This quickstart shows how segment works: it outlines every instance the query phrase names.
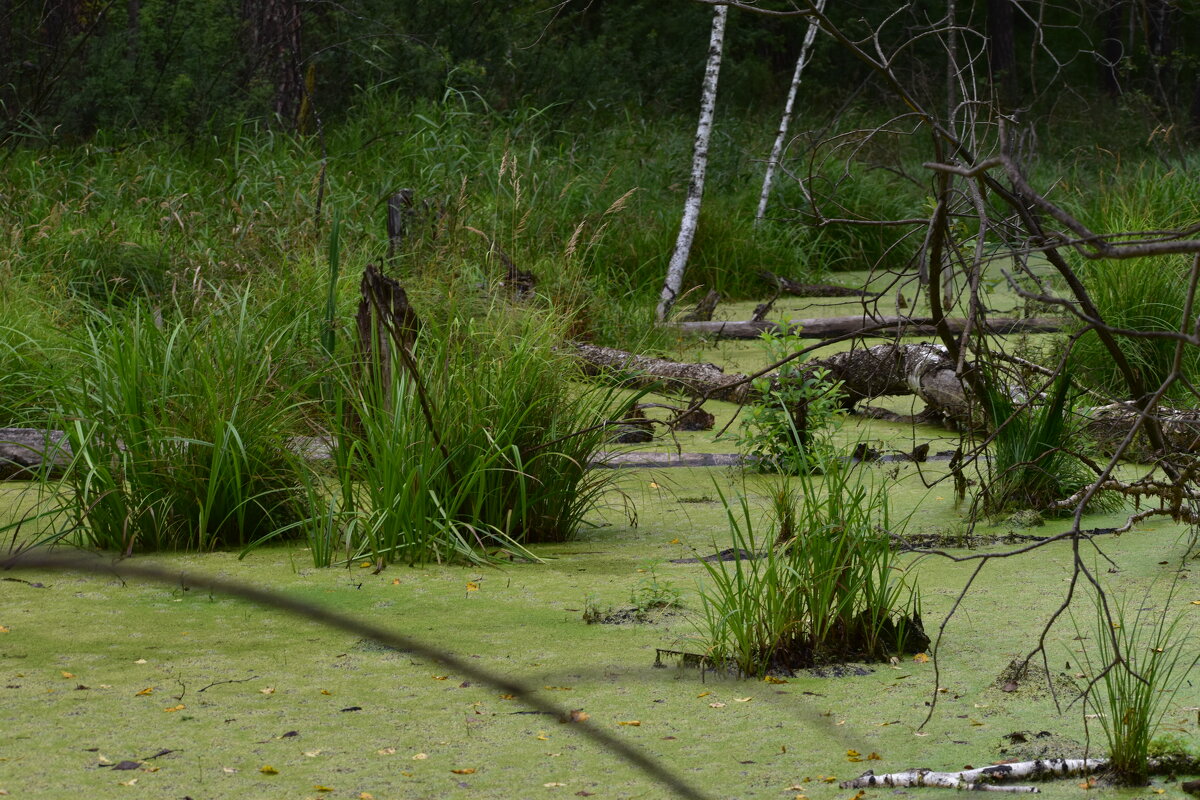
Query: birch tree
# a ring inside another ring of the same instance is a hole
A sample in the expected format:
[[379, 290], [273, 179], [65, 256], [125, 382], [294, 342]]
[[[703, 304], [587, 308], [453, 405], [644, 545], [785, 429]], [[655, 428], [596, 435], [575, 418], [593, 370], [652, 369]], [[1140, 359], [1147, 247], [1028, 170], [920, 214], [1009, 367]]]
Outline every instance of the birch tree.
[[709, 145], [713, 120], [725, 29], [728, 12], [727, 6], [720, 5], [715, 8], [701, 99], [701, 110], [695, 139], [691, 175], [679, 234], [669, 263], [656, 314], [660, 322], [666, 319], [679, 296], [683, 277], [698, 223], [707, 166]]
[[[810, 59], [809, 54], [819, 26], [817, 18], [812, 16], [809, 21], [802, 47], [796, 63], [779, 128], [768, 161], [755, 219], [757, 225], [764, 219], [771, 189], [773, 184], [793, 113], [795, 100], [805, 66]], [[815, 6], [819, 13], [823, 13], [826, 0], [816, 0]]]

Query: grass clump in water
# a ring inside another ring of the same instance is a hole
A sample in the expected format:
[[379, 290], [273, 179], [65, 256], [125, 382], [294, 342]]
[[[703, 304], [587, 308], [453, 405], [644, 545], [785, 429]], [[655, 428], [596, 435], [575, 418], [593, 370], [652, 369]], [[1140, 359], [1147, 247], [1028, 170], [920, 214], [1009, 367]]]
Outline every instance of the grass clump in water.
[[56, 426], [62, 428], [73, 455], [61, 483], [46, 482], [57, 495], [56, 509], [70, 520], [65, 530], [77, 530], [87, 546], [114, 551], [197, 550], [243, 547], [301, 516], [297, 457], [287, 450], [288, 434], [296, 430], [303, 402], [298, 370], [288, 370], [288, 338], [298, 323], [272, 318], [269, 310], [253, 316], [248, 292], [233, 301], [218, 301], [205, 319], [192, 319], [175, 310], [167, 319], [140, 304], [125, 311], [93, 312], [78, 357], [83, 366], [79, 378], [59, 390]]
[[698, 623], [707, 658], [717, 665], [732, 667], [743, 675], [763, 676], [770, 671], [788, 672], [825, 663], [858, 659], [880, 661], [897, 652], [924, 650], [929, 644], [921, 625], [917, 588], [898, 576], [890, 545], [888, 503], [884, 488], [869, 486], [852, 466], [833, 460], [825, 465], [823, 485], [813, 476], [801, 474], [796, 483], [781, 482], [773, 498], [775, 522], [769, 536], [757, 536], [748, 500], [739, 497], [740, 513], [726, 503], [734, 554], [733, 561], [703, 562], [711, 582], [702, 592], [703, 615]]
[[[1047, 513], [1055, 502], [1067, 499], [1090, 484], [1096, 476], [1080, 456], [1080, 449], [1086, 445], [1075, 421], [1070, 376], [1064, 373], [1051, 384], [1044, 402], [1019, 405], [1001, 389], [991, 389], [984, 398], [991, 418], [997, 425], [989, 450], [991, 474], [977, 500], [980, 515], [996, 517], [1027, 510]], [[1121, 506], [1121, 498], [1112, 492], [1095, 494], [1089, 504], [1090, 509], [1113, 510]]]
[[339, 428], [333, 496], [308, 528], [316, 562], [329, 564], [337, 550], [352, 558], [415, 562], [483, 558], [479, 548], [494, 547], [520, 551], [521, 544], [564, 541], [572, 536], [613, 478], [612, 471], [587, 469], [609, 438], [607, 420], [622, 418], [630, 402], [613, 387], [576, 384], [578, 366], [556, 348], [561, 323], [552, 316], [525, 314], [498, 307], [478, 320], [458, 316], [424, 325], [413, 348], [417, 374], [398, 369], [388, 377], [376, 364], [366, 369], [367, 380], [344, 380], [342, 401], [347, 411]]
[[1086, 704], [1093, 709], [1105, 735], [1109, 748], [1108, 768], [1116, 782], [1130, 786], [1143, 786], [1148, 783], [1150, 753], [1155, 734], [1173, 699], [1200, 660], [1193, 626], [1181, 626], [1181, 617], [1168, 612], [1176, 593], [1172, 589], [1164, 607], [1140, 608], [1131, 616], [1126, 600], [1119, 601], [1110, 617], [1106, 600], [1097, 597], [1095, 617], [1095, 651], [1084, 650], [1085, 667], [1092, 679], [1085, 693]]

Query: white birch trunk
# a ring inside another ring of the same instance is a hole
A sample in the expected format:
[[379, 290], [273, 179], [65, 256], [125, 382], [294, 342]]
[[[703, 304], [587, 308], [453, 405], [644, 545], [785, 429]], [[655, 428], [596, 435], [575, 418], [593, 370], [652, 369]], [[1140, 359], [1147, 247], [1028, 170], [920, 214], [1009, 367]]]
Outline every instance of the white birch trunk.
[[657, 318], [660, 322], [665, 320], [679, 295], [683, 277], [699, 218], [707, 165], [709, 147], [728, 7], [723, 5], [715, 7], [706, 69], [703, 83], [700, 116], [695, 139], [691, 176], [680, 231], [668, 267], [657, 310]]
[[1107, 759], [1047, 759], [1034, 761], [993, 766], [956, 772], [938, 772], [922, 769], [884, 775], [877, 775], [870, 771], [855, 779], [841, 782], [841, 788], [914, 787], [920, 786], [953, 788], [961, 790], [984, 790], [1037, 793], [1038, 788], [1026, 786], [997, 786], [995, 783], [1017, 779], [1034, 779], [1066, 776], [1092, 773], [1107, 765]]
[[[810, 21], [795, 68], [777, 135], [768, 161], [754, 223], [759, 224], [765, 217], [766, 209], [794, 109], [795, 100], [803, 71], [809, 60], [809, 54], [818, 29], [818, 20], [814, 17]], [[823, 13], [826, 0], [816, 0], [816, 11]]]

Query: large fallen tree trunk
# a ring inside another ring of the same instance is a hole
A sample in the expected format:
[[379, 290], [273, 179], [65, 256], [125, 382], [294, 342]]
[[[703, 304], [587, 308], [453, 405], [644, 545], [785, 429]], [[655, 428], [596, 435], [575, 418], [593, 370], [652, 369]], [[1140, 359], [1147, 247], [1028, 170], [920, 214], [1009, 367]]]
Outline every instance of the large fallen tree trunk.
[[[967, 398], [944, 347], [931, 344], [888, 344], [839, 353], [806, 362], [807, 369], [827, 369], [830, 380], [841, 382], [846, 406], [851, 408], [861, 400], [890, 395], [918, 395], [930, 406], [950, 417], [966, 419], [968, 412]], [[697, 398], [725, 400], [739, 403], [754, 399], [757, 393], [748, 376], [740, 373], [726, 373], [712, 363], [683, 363], [637, 355], [616, 349], [576, 343], [575, 350], [589, 374], [607, 373], [630, 386], [640, 388], [652, 387]]]
[[[924, 343], [920, 344], [885, 344], [842, 352], [805, 362], [808, 369], [825, 368], [830, 380], [841, 382], [846, 407], [853, 408], [858, 402], [884, 396], [918, 396], [929, 406], [924, 418], [943, 418], [963, 425], [971, 423], [971, 401], [944, 346]], [[706, 363], [682, 363], [630, 354], [624, 351], [587, 345], [575, 345], [576, 354], [585, 364], [585, 370], [593, 374], [605, 372], [634, 387], [651, 387], [700, 399], [716, 399], [742, 403], [753, 400], [757, 393], [746, 374], [723, 372], [718, 366]], [[1086, 429], [1102, 453], [1114, 453], [1138, 418], [1137, 412], [1128, 404], [1113, 404], [1080, 411], [1087, 420]], [[1168, 446], [1174, 452], [1200, 452], [1200, 410], [1157, 409]], [[1124, 454], [1129, 461], [1150, 462], [1156, 454], [1140, 432]]]
[[[892, 338], [896, 336], [931, 336], [937, 333], [932, 319], [863, 313], [859, 315], [791, 320], [785, 325], [765, 320], [731, 321], [695, 321], [667, 323], [672, 327], [685, 333], [731, 339], [755, 339], [765, 332], [786, 333], [803, 338], [823, 339], [857, 334]], [[1030, 333], [1049, 333], [1062, 331], [1062, 320], [1050, 318], [1036, 318], [1022, 319], [996, 318], [979, 324], [982, 331], [995, 334]], [[952, 334], [959, 334], [965, 329], [966, 320], [949, 318], [946, 322]]]

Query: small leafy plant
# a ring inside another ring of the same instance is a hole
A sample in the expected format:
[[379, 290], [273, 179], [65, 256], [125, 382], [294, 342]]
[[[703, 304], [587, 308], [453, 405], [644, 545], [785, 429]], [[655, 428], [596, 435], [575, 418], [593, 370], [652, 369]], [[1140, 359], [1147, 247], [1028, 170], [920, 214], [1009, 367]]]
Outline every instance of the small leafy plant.
[[[798, 474], [812, 471], [824, 463], [833, 452], [832, 435], [839, 427], [845, 414], [839, 401], [839, 382], [831, 381], [826, 369], [807, 369], [798, 359], [782, 366], [775, 377], [764, 377], [755, 381], [754, 386], [762, 400], [747, 409], [737, 444], [748, 462], [759, 472]], [[798, 337], [793, 334], [779, 334], [768, 331], [760, 336], [769, 359], [776, 362], [799, 348]]]
[[634, 608], [643, 615], [655, 610], [681, 607], [682, 592], [667, 581], [659, 578], [653, 565], [645, 568], [646, 577], [639, 581], [631, 592], [630, 601]]

